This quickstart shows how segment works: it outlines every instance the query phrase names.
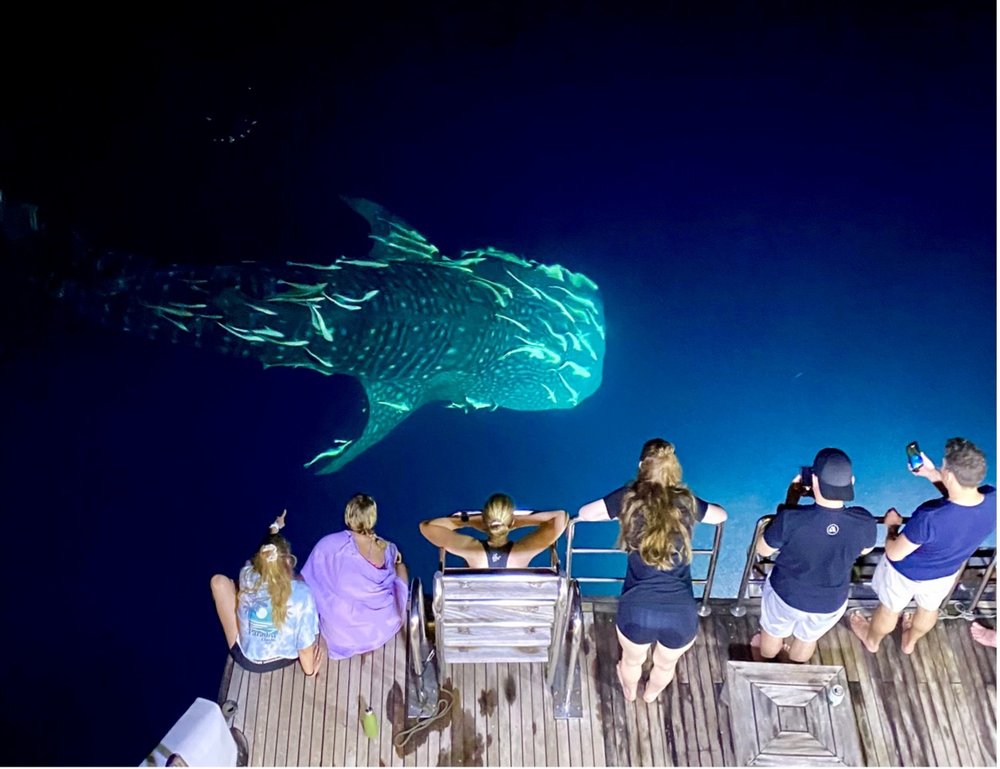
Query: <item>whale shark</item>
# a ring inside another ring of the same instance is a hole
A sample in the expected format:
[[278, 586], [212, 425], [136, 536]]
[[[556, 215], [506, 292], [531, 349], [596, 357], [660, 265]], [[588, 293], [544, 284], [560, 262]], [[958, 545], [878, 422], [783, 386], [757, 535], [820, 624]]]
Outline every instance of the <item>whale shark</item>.
[[546, 264], [492, 247], [473, 248], [448, 257], [404, 221], [369, 200], [344, 197], [344, 201], [369, 222], [371, 247], [365, 256], [342, 256], [329, 263], [287, 261], [280, 265], [255, 262], [208, 266], [175, 265], [159, 269], [125, 270], [94, 285], [66, 284], [59, 291], [64, 296], [84, 291], [96, 296], [102, 313], [127, 331], [141, 331], [247, 358], [256, 358], [266, 367], [304, 367], [324, 375], [348, 375], [359, 381], [367, 399], [367, 420], [360, 436], [333, 436], [326, 448], [303, 463], [320, 474], [338, 471], [385, 436], [418, 408], [436, 401], [467, 412], [485, 409], [543, 410], [573, 408], [600, 387], [605, 347], [605, 323], [602, 299], [595, 281], [557, 264]]

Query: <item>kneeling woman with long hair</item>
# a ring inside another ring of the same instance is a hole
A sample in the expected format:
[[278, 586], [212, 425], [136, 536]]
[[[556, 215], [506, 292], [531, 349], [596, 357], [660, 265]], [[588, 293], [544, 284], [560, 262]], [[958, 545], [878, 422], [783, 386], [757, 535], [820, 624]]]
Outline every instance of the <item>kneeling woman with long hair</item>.
[[319, 635], [319, 623], [316, 605], [308, 585], [293, 574], [296, 560], [286, 539], [277, 533], [285, 524], [285, 511], [270, 526], [267, 534], [255, 553], [240, 571], [238, 592], [233, 580], [221, 573], [212, 577], [211, 588], [216, 607], [232, 657], [242, 667], [252, 672], [269, 672], [299, 662], [306, 675], [315, 675], [327, 654]]
[[696, 521], [717, 525], [727, 519], [726, 511], [695, 496], [682, 482], [682, 470], [671, 443], [656, 437], [643, 446], [636, 480], [581, 508], [579, 514], [580, 520], [620, 520], [619, 546], [628, 552], [627, 572], [617, 610], [616, 625], [622, 653], [617, 672], [626, 700], [634, 701], [643, 666], [652, 645], [653, 649], [653, 666], [642, 698], [652, 703], [672, 680], [678, 660], [693, 645], [698, 629], [698, 617], [690, 573], [692, 529]]

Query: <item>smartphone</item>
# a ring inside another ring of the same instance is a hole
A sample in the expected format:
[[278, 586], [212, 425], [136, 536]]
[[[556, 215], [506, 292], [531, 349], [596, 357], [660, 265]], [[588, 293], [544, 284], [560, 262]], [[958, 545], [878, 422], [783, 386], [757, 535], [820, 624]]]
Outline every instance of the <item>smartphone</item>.
[[812, 472], [812, 468], [807, 466], [802, 466], [800, 474], [800, 485], [805, 488], [811, 488], [813, 483]]
[[906, 453], [908, 465], [911, 471], [917, 471], [923, 464], [923, 460], [921, 456], [921, 451], [917, 442], [914, 441], [906, 445]]

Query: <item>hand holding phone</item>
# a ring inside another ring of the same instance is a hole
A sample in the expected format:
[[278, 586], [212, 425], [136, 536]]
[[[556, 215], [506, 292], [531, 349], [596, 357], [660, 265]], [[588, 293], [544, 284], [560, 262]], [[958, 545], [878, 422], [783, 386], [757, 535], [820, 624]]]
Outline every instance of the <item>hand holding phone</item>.
[[908, 465], [911, 472], [915, 472], [921, 468], [924, 463], [918, 443], [914, 441], [906, 445], [906, 453]]

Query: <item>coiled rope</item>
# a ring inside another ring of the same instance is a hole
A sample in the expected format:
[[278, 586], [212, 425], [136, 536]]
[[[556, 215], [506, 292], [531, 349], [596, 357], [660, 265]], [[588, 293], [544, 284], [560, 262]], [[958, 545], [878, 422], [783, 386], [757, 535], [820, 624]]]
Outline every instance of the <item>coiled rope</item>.
[[437, 705], [437, 712], [433, 715], [425, 719], [419, 721], [413, 726], [401, 731], [394, 736], [392, 740], [393, 745], [398, 748], [402, 748], [415, 734], [427, 729], [436, 722], [441, 720], [451, 711], [454, 700], [454, 696], [452, 692], [443, 688], [439, 690], [439, 697]]

